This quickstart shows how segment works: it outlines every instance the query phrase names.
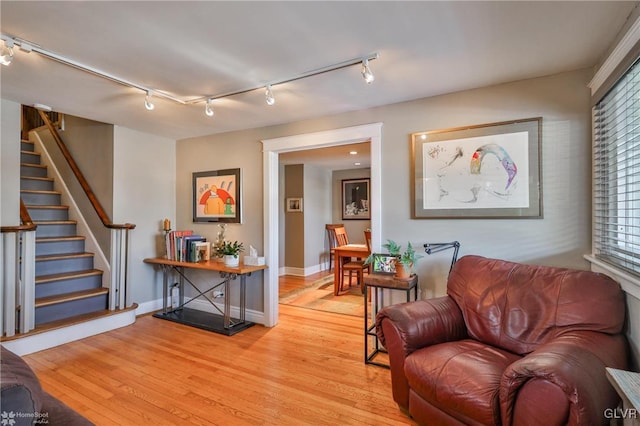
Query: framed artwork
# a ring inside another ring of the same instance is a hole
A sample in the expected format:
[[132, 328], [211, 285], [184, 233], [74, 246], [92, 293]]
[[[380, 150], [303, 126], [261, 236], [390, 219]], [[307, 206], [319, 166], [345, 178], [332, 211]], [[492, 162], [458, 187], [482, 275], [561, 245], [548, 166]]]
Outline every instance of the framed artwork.
[[526, 119], [442, 130], [415, 133], [411, 134], [412, 155], [412, 218], [542, 218], [542, 193], [540, 176], [541, 142], [541, 118]]
[[214, 222], [241, 223], [241, 170], [238, 168], [193, 173], [193, 222]]
[[387, 274], [395, 274], [396, 270], [395, 266], [396, 258], [397, 257], [387, 254], [373, 253], [371, 265], [372, 265], [372, 273]]
[[289, 212], [302, 212], [303, 210], [303, 199], [301, 198], [287, 198], [286, 201], [286, 211]]
[[342, 180], [342, 220], [370, 220], [371, 216], [369, 203], [370, 197], [370, 178], [362, 178], [360, 179], [348, 179]]

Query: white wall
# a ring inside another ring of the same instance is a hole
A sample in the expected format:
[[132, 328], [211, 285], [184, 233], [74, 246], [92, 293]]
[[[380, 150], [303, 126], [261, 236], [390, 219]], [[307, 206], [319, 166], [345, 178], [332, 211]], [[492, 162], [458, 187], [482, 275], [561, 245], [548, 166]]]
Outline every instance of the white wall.
[[159, 308], [158, 303], [162, 295], [160, 271], [150, 265], [143, 263], [143, 258], [163, 256], [162, 223], [164, 218], [169, 218], [172, 224], [176, 224], [176, 187], [175, 183], [176, 169], [176, 141], [116, 126], [114, 128], [113, 223], [133, 223], [137, 226], [130, 234], [131, 249], [129, 263], [130, 278], [132, 286], [132, 300], [140, 304], [140, 313]]
[[304, 165], [304, 235], [305, 256], [304, 263], [306, 274], [315, 273], [328, 267], [328, 240], [326, 234], [325, 225], [331, 221], [331, 171], [320, 167]]
[[5, 226], [15, 226], [20, 224], [19, 214], [20, 198], [20, 142], [21, 105], [1, 98], [0, 103], [0, 191], [0, 225]]

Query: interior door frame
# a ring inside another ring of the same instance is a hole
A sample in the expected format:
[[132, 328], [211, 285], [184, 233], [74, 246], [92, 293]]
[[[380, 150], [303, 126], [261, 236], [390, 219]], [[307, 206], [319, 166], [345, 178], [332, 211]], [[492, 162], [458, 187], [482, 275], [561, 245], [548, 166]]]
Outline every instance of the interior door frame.
[[379, 206], [371, 211], [372, 249], [379, 249], [381, 242], [382, 226], [381, 199], [381, 158], [382, 130], [383, 122], [369, 124], [271, 139], [262, 140], [263, 146], [263, 199], [264, 225], [264, 250], [267, 268], [264, 274], [264, 325], [269, 327], [277, 325], [279, 313], [278, 299], [279, 243], [279, 172], [279, 154], [287, 152], [357, 143], [369, 141], [371, 145], [371, 205]]

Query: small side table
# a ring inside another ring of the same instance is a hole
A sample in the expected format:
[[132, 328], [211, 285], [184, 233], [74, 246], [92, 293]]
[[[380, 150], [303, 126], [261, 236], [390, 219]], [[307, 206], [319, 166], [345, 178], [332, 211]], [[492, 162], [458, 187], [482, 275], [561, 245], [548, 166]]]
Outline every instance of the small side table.
[[622, 400], [622, 410], [618, 410], [609, 412], [605, 411], [605, 416], [610, 419], [622, 419], [622, 424], [625, 426], [629, 425], [636, 426], [640, 425], [640, 373], [606, 367], [606, 374], [608, 379]]
[[[384, 306], [384, 289], [404, 291], [406, 295], [406, 302], [411, 302], [411, 290], [414, 290], [414, 300], [417, 300], [418, 294], [418, 276], [414, 274], [409, 279], [398, 278], [388, 274], [369, 274], [364, 277], [364, 349], [365, 364], [369, 364], [376, 365], [381, 367], [390, 368], [388, 364], [382, 363], [374, 360], [375, 357], [381, 353], [387, 353], [385, 349], [379, 343], [375, 330], [375, 317], [380, 309]], [[371, 296], [373, 320], [369, 319], [369, 287], [373, 291]], [[369, 350], [369, 337], [373, 337], [374, 341], [372, 351]]]

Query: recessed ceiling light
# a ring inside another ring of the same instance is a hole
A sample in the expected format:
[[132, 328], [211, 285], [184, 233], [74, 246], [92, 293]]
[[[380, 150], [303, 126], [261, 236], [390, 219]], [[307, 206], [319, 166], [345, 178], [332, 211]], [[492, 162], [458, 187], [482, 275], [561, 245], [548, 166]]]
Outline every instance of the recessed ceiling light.
[[354, 164], [355, 166], [359, 166], [362, 164], [359, 162], [355, 162]]
[[358, 152], [356, 151], [350, 151], [349, 154], [352, 155], [357, 155]]

